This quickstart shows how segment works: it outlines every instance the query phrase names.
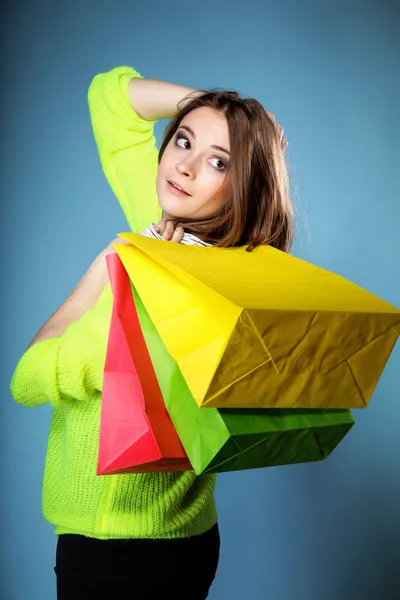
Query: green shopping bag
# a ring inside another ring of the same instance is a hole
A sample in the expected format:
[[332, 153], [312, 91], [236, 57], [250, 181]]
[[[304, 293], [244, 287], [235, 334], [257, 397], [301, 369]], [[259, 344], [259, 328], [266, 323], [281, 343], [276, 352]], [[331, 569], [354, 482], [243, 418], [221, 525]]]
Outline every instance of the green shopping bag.
[[175, 360], [171, 357], [151, 320], [137, 291], [131, 281], [132, 289], [141, 326], [151, 359], [168, 412], [196, 474], [221, 472], [256, 468], [322, 460], [329, 455], [353, 426], [354, 420], [349, 410], [343, 409], [324, 410], [320, 409], [229, 409], [201, 408], [197, 405]]

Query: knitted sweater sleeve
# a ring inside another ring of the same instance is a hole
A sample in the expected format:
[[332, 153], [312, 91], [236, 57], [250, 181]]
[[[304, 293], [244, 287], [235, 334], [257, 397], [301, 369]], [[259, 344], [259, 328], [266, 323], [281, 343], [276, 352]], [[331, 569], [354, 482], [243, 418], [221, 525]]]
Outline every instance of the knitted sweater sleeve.
[[89, 88], [88, 95], [89, 108], [93, 131], [104, 174], [121, 206], [132, 232], [139, 232], [153, 222], [157, 222], [161, 217], [161, 210], [157, 200], [156, 185], [156, 178], [158, 166], [158, 151], [155, 145], [154, 122], [144, 120], [133, 110], [129, 98], [129, 82], [133, 77], [143, 77], [131, 67], [118, 67], [108, 72], [99, 74], [95, 76]]
[[101, 391], [112, 307], [112, 291], [109, 283], [93, 308], [84, 313], [78, 320], [70, 325], [62, 335], [38, 342], [29, 347], [20, 359], [13, 374], [10, 386], [11, 394], [16, 402], [29, 407], [38, 406], [48, 402], [55, 406], [69, 400], [82, 401], [90, 399], [96, 390]]

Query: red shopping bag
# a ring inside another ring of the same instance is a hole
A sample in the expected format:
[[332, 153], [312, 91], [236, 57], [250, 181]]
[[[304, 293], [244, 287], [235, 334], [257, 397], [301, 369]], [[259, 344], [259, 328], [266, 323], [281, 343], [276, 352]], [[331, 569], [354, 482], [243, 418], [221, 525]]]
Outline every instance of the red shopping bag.
[[97, 474], [134, 473], [153, 471], [171, 471], [192, 470], [191, 465], [167, 412], [141, 329], [132, 292], [129, 278], [118, 255], [113, 253], [106, 257], [114, 299], [104, 371]]

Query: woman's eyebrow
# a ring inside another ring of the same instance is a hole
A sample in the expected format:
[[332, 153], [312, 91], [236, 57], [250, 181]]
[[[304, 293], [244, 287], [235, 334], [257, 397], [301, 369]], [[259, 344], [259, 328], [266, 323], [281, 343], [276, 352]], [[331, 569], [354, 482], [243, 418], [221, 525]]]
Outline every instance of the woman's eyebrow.
[[[180, 128], [186, 130], [195, 140], [196, 138], [194, 131], [188, 126], [182, 125], [181, 125]], [[225, 153], [229, 156], [230, 156], [230, 152], [224, 148], [218, 145], [211, 145], [211, 148], [221, 151]]]

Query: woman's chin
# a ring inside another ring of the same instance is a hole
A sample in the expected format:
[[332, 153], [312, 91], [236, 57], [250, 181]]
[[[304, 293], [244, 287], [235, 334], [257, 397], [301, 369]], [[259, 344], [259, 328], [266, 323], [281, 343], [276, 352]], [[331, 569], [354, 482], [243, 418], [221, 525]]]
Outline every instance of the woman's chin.
[[186, 211], [180, 202], [172, 199], [159, 198], [159, 204], [162, 210], [162, 214], [167, 218], [180, 219], [190, 217], [187, 208]]

